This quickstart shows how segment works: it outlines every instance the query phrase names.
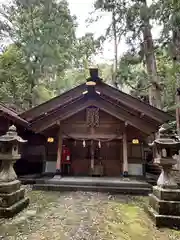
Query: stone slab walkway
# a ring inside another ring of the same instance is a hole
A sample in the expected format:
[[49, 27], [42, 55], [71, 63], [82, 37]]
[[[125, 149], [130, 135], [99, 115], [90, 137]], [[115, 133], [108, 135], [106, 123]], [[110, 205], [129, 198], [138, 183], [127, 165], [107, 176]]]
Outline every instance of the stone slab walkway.
[[180, 239], [180, 231], [164, 229], [159, 230], [155, 228], [143, 209], [143, 204], [147, 202], [147, 198], [131, 197], [120, 195], [113, 196], [105, 193], [69, 192], [49, 192], [31, 191], [31, 188], [28, 188], [28, 192], [31, 202], [30, 206], [28, 208], [12, 219], [6, 220], [0, 220], [0, 239], [9, 240], [81, 240], [111, 240], [113, 239], [120, 240], [175, 240]]

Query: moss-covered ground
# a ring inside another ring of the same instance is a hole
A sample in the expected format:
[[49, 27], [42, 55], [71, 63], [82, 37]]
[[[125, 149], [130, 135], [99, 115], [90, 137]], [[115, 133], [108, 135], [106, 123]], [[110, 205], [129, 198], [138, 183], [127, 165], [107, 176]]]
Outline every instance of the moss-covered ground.
[[114, 239], [119, 240], [180, 240], [180, 232], [175, 230], [163, 229], [157, 230], [152, 222], [144, 211], [143, 204], [146, 204], [147, 198], [119, 195], [113, 196], [108, 194], [98, 193], [74, 192], [65, 193], [55, 192], [48, 192], [32, 191], [29, 189], [27, 193], [30, 198], [30, 206], [12, 219], [5, 220], [1, 219], [0, 222], [0, 239], [11, 240], [43, 240], [73, 240], [110, 240]]

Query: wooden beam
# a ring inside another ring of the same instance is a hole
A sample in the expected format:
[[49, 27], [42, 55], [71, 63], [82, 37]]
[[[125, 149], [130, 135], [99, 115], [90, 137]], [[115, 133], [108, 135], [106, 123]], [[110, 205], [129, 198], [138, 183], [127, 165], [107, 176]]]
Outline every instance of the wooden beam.
[[119, 107], [117, 107], [107, 102], [101, 98], [99, 96], [99, 101], [97, 101], [96, 106], [113, 116], [114, 116], [119, 119], [134, 127], [147, 134], [149, 134], [156, 131], [155, 127], [152, 125], [148, 124], [144, 121], [137, 117], [132, 115], [129, 113], [125, 111]]
[[149, 124], [145, 121], [135, 116], [134, 116], [120, 107], [115, 106], [98, 96], [95, 100], [90, 100], [83, 98], [74, 103], [70, 104], [65, 107], [61, 107], [56, 111], [42, 119], [35, 121], [31, 126], [34, 131], [38, 132], [42, 132], [43, 130], [48, 128], [53, 125], [58, 120], [62, 121], [63, 120], [67, 118], [84, 109], [89, 106], [94, 106], [98, 107], [106, 112], [111, 115], [121, 120], [138, 129], [142, 132], [149, 134], [156, 131], [156, 127], [153, 125]]
[[170, 115], [156, 108], [152, 107], [152, 106], [141, 101], [131, 96], [108, 85], [104, 83], [102, 83], [97, 85], [96, 89], [101, 92], [101, 93], [111, 97], [111, 98], [120, 102], [126, 106], [127, 106], [141, 113], [143, 113], [158, 122], [163, 123], [165, 122], [173, 119], [173, 116]]
[[45, 129], [46, 129], [52, 126], [57, 120], [61, 121], [72, 116], [78, 112], [81, 111], [87, 107], [91, 105], [95, 105], [95, 101], [94, 100], [90, 100], [86, 101], [85, 100], [83, 97], [82, 99], [69, 105], [64, 108], [63, 107], [53, 113], [49, 116], [43, 119], [41, 119], [35, 122], [31, 125], [32, 131], [33, 129], [36, 133], [41, 132]]
[[[112, 100], [112, 98], [108, 97], [107, 99], [106, 96], [102, 95], [100, 97], [104, 100], [119, 108], [120, 108], [126, 112], [130, 113], [131, 115], [136, 116], [139, 120], [139, 118], [141, 119], [149, 125], [155, 126], [156, 129], [158, 129], [161, 124], [162, 123], [158, 122], [151, 118], [147, 116], [143, 113], [141, 114], [134, 110], [129, 108], [122, 104], [118, 104], [117, 101]], [[141, 117], [142, 116], [144, 117]]]
[[98, 133], [93, 135], [93, 136], [89, 134], [85, 133], [69, 133], [71, 134], [61, 133], [63, 134], [63, 138], [81, 139], [90, 140], [95, 139], [93, 140], [99, 139], [97, 140], [101, 139], [99, 140], [104, 139], [122, 139], [122, 134], [112, 134], [114, 133], [110, 134], [98, 134]]
[[[104, 129], [108, 129], [113, 127], [115, 129], [119, 129], [117, 128], [121, 129], [125, 127], [125, 124], [123, 122], [120, 124], [112, 122], [106, 123], [101, 122], [101, 123], [100, 127]], [[74, 129], [79, 128], [77, 129], [87, 128], [87, 125], [85, 121], [83, 121], [80, 123], [81, 122], [70, 123], [71, 127], [70, 125], [71, 129]], [[63, 122], [62, 125], [63, 129], [67, 129], [67, 131], [69, 127], [69, 123]]]

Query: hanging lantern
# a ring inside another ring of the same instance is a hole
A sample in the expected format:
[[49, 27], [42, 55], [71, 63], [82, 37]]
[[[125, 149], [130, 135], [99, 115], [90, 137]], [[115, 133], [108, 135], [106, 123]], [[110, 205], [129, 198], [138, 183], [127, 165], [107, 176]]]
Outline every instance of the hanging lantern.
[[139, 144], [139, 140], [137, 139], [133, 139], [132, 142], [134, 144]]
[[100, 139], [98, 143], [99, 148], [101, 148], [101, 144]]
[[84, 139], [83, 142], [83, 147], [86, 147], [86, 143]]
[[75, 147], [77, 144], [75, 139], [74, 144]]
[[47, 142], [49, 143], [53, 143], [54, 142], [54, 138], [52, 137], [48, 137]]

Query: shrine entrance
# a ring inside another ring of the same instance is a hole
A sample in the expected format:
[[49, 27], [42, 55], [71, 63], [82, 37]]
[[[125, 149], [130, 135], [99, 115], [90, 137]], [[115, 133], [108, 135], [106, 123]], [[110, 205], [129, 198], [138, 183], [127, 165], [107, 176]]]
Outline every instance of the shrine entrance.
[[[70, 159], [68, 167], [67, 165], [67, 160], [65, 165], [63, 160], [66, 158], [63, 154], [63, 146], [62, 149], [59, 145], [59, 151], [62, 152], [61, 157], [61, 173], [63, 174], [68, 169], [68, 175], [83, 176], [119, 176], [122, 172], [123, 157], [122, 138], [122, 132], [124, 124], [122, 126], [120, 121], [112, 116], [102, 111], [98, 108], [94, 106], [90, 106], [84, 110], [79, 113], [74, 115], [70, 118], [63, 121], [61, 125], [61, 135], [59, 136], [62, 140], [58, 141], [63, 145], [67, 147], [70, 154]], [[120, 126], [122, 128], [119, 130]]]
[[[115, 140], [107, 142], [106, 141], [86, 140], [82, 140], [66, 139], [62, 142], [69, 148], [70, 154], [69, 175], [76, 176], [119, 176], [122, 172], [123, 166], [122, 147], [121, 140]], [[64, 176], [64, 169], [62, 163], [62, 173]]]

